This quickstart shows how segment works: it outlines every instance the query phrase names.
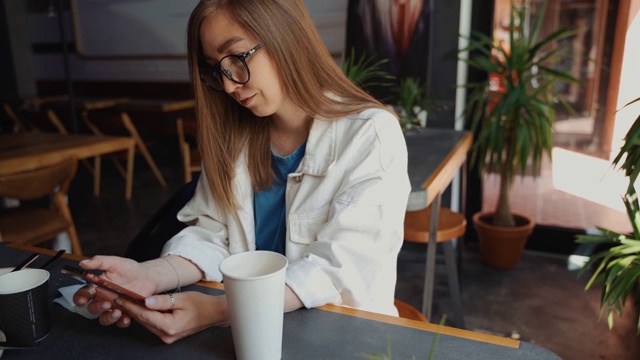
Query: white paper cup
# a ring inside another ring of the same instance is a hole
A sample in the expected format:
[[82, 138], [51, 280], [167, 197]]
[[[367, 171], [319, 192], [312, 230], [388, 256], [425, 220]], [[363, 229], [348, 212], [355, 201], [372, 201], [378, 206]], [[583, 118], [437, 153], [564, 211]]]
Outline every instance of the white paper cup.
[[285, 256], [275, 252], [263, 251], [252, 251], [232, 255], [225, 259], [220, 265], [230, 316], [231, 327], [237, 360], [270, 360], [281, 359], [283, 326], [284, 304], [285, 274], [288, 262]]
[[47, 270], [26, 268], [19, 271], [7, 273], [0, 276], [0, 328], [4, 333], [7, 342], [0, 342], [0, 347], [27, 347], [31, 346], [48, 335], [50, 331], [50, 307], [48, 286], [50, 274]]

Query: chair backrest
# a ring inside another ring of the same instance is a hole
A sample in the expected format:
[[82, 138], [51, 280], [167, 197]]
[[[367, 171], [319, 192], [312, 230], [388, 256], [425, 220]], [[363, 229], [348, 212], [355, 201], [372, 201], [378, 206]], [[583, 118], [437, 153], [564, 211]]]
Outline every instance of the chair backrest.
[[61, 193], [65, 194], [68, 190], [70, 184], [75, 175], [77, 168], [77, 160], [74, 158], [68, 158], [56, 164], [29, 171], [3, 176], [0, 180], [0, 196], [5, 196], [15, 198], [19, 200], [32, 200], [41, 198], [53, 193]]

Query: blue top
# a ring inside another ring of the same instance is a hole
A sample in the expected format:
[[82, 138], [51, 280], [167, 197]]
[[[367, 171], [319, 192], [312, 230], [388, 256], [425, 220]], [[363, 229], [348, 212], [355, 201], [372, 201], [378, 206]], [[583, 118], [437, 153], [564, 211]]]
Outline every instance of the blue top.
[[306, 141], [289, 156], [282, 157], [272, 153], [272, 167], [277, 179], [273, 181], [272, 187], [254, 194], [254, 214], [256, 237], [256, 246], [258, 250], [265, 250], [277, 252], [285, 255], [286, 220], [285, 192], [288, 174], [295, 172], [304, 156], [306, 145]]

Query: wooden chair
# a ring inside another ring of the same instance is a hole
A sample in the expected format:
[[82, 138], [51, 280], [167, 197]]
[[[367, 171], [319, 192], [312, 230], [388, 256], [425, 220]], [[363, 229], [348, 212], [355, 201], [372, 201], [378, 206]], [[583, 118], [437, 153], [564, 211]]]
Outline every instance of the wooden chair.
[[405, 302], [395, 298], [394, 304], [398, 310], [399, 314], [399, 317], [407, 319], [419, 321], [424, 322], [429, 322], [422, 312], [413, 306]]
[[[127, 112], [119, 112], [119, 121], [114, 117], [94, 117], [89, 120], [87, 111], [82, 111], [81, 116], [86, 126], [96, 135], [112, 135], [121, 136], [124, 134], [132, 137], [136, 144], [136, 152], [142, 154], [162, 188], [167, 188], [167, 183], [148, 150], [147, 144], [142, 138], [133, 122]], [[115, 157], [113, 159], [116, 166], [121, 175], [125, 177], [125, 171]]]
[[[0, 195], [20, 200], [20, 206], [0, 210], [0, 232], [2, 236], [2, 241], [13, 243], [36, 245], [51, 240], [61, 233], [67, 232], [72, 245], [72, 249], [75, 254], [82, 255], [82, 251], [72, 216], [66, 200], [66, 196], [72, 180], [76, 173], [78, 161], [74, 158], [70, 158], [56, 164], [21, 173], [3, 176], [0, 182]], [[35, 204], [35, 200], [40, 200], [50, 196], [51, 207], [47, 208]]]
[[184, 183], [188, 183], [192, 181], [192, 173], [201, 171], [201, 155], [196, 144], [195, 146], [196, 139], [197, 125], [195, 120], [178, 118], [176, 122], [176, 128], [178, 136], [179, 147], [183, 165]]
[[[5, 103], [5, 111], [14, 123], [19, 124], [18, 126], [14, 126], [14, 131], [49, 132], [57, 132], [63, 134], [68, 134], [69, 132], [58, 115], [51, 109], [47, 108], [44, 112], [44, 118], [42, 117], [34, 116], [27, 120], [27, 125], [23, 124], [18, 116], [13, 111], [9, 105]], [[81, 159], [83, 164], [92, 176], [94, 175], [94, 166], [86, 159]], [[23, 103], [23, 107], [43, 106], [40, 104], [33, 104], [34, 99]], [[64, 100], [66, 97], [52, 97], [53, 100]], [[99, 164], [99, 160], [94, 160], [95, 163]]]
[[[448, 280], [450, 293], [453, 304], [454, 314], [453, 320], [460, 328], [464, 328], [464, 322], [461, 293], [459, 284], [458, 271], [455, 257], [454, 240], [461, 237], [465, 234], [467, 222], [464, 216], [445, 207], [440, 207], [437, 230], [436, 242], [443, 245], [445, 260], [445, 264]], [[429, 237], [429, 233], [431, 221], [431, 205], [423, 210], [413, 211], [407, 211], [405, 214], [404, 227], [404, 240], [413, 243], [426, 244], [430, 241]], [[427, 293], [427, 288], [433, 289], [433, 278], [429, 278], [425, 273], [425, 290], [422, 313], [429, 316], [432, 299], [427, 297], [433, 296], [431, 292]]]
[[8, 103], [3, 103], [3, 108], [7, 116], [11, 121], [13, 125], [12, 127], [12, 131], [15, 132], [23, 132], [27, 131], [27, 129], [26, 125], [22, 122], [13, 109]]

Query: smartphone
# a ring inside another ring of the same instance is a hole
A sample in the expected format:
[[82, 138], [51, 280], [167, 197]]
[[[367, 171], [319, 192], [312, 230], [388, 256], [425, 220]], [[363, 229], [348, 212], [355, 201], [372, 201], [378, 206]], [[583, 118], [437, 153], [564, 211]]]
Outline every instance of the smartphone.
[[96, 285], [117, 295], [125, 298], [143, 306], [145, 305], [145, 297], [121, 286], [111, 282], [92, 273], [86, 271], [82, 269], [66, 265], [64, 265], [61, 270], [62, 273], [76, 277]]

